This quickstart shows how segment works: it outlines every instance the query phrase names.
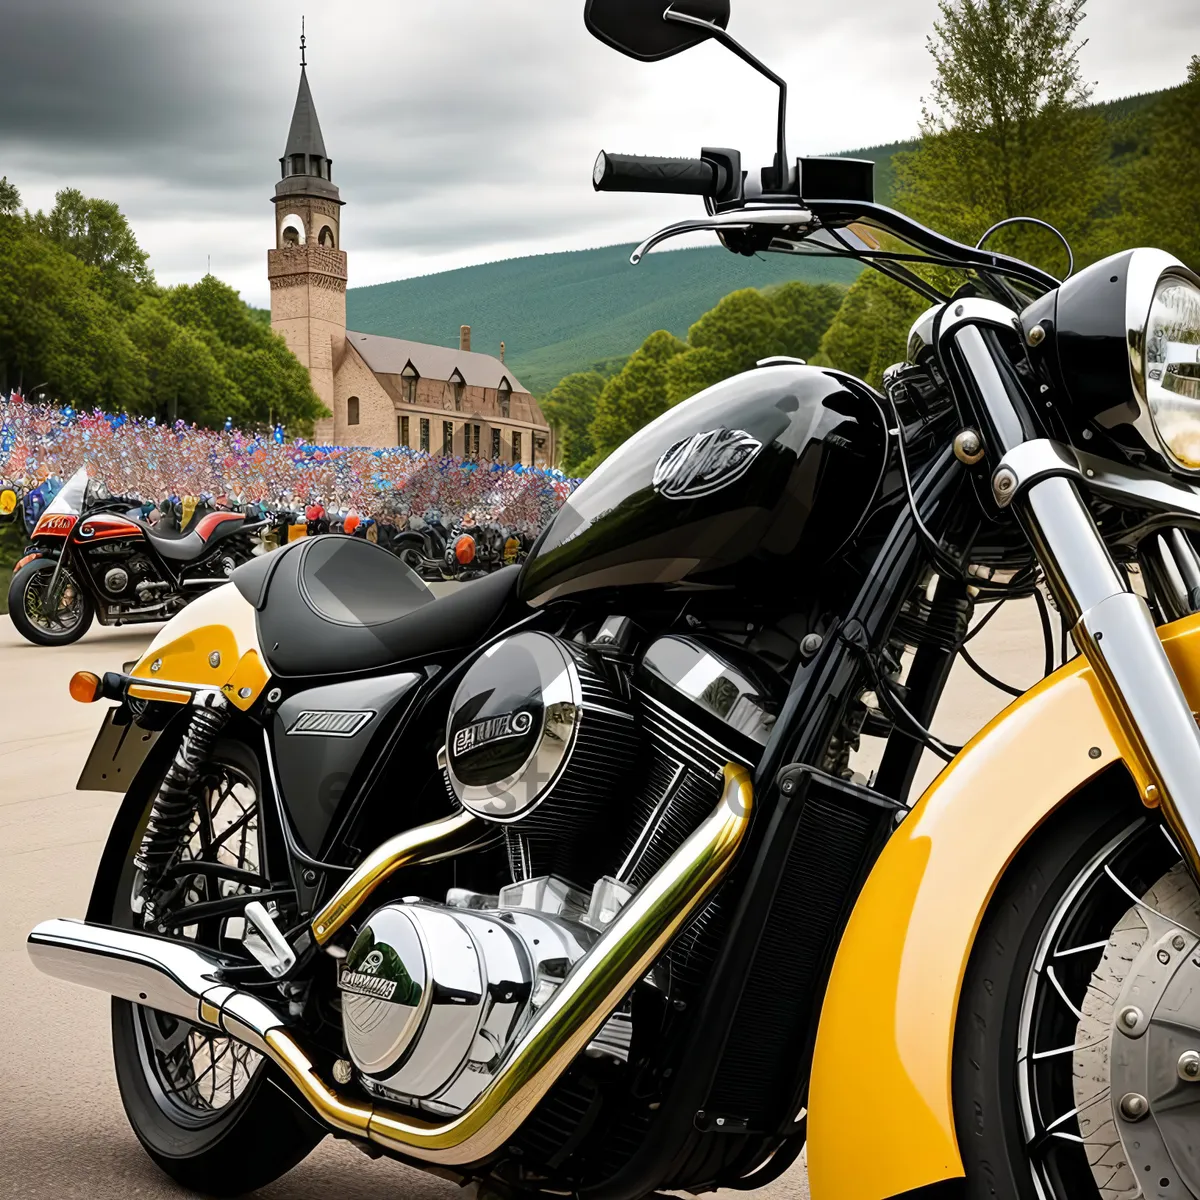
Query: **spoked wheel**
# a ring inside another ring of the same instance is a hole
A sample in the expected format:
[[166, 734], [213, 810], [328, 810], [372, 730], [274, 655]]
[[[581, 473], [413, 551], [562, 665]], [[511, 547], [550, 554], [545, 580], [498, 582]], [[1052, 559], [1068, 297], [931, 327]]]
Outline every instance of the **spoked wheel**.
[[[1171, 1063], [1166, 1089], [1128, 1083], [1147, 1064], [1136, 1057], [1162, 1053], [1152, 1039], [1153, 1004], [1142, 999], [1145, 1041], [1137, 1042], [1118, 1027], [1132, 995], [1146, 996], [1144, 973], [1174, 974], [1177, 988], [1200, 983], [1200, 939], [1188, 931], [1200, 928], [1200, 894], [1180, 862], [1180, 853], [1156, 814], [1143, 812], [1114, 790], [1110, 797], [1081, 796], [1047, 825], [1013, 863], [988, 911], [966, 974], [958, 1016], [953, 1083], [957, 1132], [966, 1169], [968, 1196], [1028, 1200], [1128, 1200], [1140, 1196], [1190, 1200], [1197, 1195], [1175, 1169], [1167, 1142], [1148, 1150], [1147, 1141], [1158, 1122], [1150, 1107], [1200, 1103], [1200, 1082], [1194, 1102]], [[1200, 1003], [1194, 1032], [1176, 1031], [1200, 1051]], [[1122, 1100], [1130, 1091], [1146, 1101], [1123, 1101], [1134, 1120], [1122, 1119]], [[1159, 944], [1163, 938], [1171, 956], [1165, 966]]]
[[[271, 1065], [251, 1048], [208, 1029], [138, 1005], [114, 999], [112, 1013], [114, 1061], [127, 1116], [144, 1147], [161, 1168], [183, 1185], [211, 1195], [238, 1195], [269, 1183], [305, 1157], [324, 1133], [277, 1084]], [[173, 883], [135, 913], [131, 904], [135, 883], [134, 857], [142, 830], [130, 851], [115, 899], [114, 924], [178, 938], [245, 958], [240, 944], [241, 918], [212, 910], [230, 897], [264, 891], [259, 771], [254, 756], [238, 743], [220, 742], [205, 772], [205, 798], [169, 871]]]
[[91, 625], [94, 615], [94, 607], [90, 598], [67, 568], [62, 569], [55, 580], [57, 561], [43, 558], [26, 563], [13, 577], [8, 591], [8, 607], [14, 626], [30, 642], [41, 645], [65, 645], [77, 641]]

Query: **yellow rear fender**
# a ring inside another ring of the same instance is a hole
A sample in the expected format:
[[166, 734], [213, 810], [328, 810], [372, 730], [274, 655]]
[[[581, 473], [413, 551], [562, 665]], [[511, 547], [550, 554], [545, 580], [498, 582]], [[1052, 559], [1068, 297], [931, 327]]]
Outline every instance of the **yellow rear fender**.
[[130, 674], [148, 683], [130, 685], [129, 694], [133, 698], [180, 703], [187, 701], [187, 694], [154, 687], [154, 683], [166, 681], [220, 689], [230, 703], [242, 710], [251, 708], [271, 679], [258, 640], [255, 609], [232, 584], [223, 585], [196, 599], [161, 629]]
[[[984, 728], [937, 778], [883, 850], [857, 902], [839, 948], [821, 1013], [809, 1094], [808, 1163], [812, 1200], [885, 1200], [964, 1176], [953, 1120], [951, 1073], [957, 1005], [975, 936], [995, 889], [1015, 855], [1049, 816], [1106, 769], [1137, 771], [1091, 669], [1079, 657], [1022, 696]], [[1200, 617], [1192, 616], [1158, 631], [1193, 712], [1200, 709]]]

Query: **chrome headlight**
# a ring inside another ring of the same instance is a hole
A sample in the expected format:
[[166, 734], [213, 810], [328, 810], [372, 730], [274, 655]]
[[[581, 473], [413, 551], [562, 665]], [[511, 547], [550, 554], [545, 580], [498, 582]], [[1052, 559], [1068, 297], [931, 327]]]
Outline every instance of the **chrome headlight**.
[[1090, 266], [1026, 309], [1020, 321], [1032, 354], [1058, 377], [1072, 416], [1114, 432], [1121, 426], [1131, 427], [1149, 450], [1160, 456], [1171, 469], [1200, 474], [1200, 278], [1168, 253], [1151, 249], [1138, 249], [1118, 254]]
[[1200, 288], [1192, 279], [1169, 272], [1160, 278], [1156, 287], [1141, 344], [1131, 348], [1131, 363], [1137, 383], [1162, 446], [1176, 464], [1188, 470], [1200, 470]]

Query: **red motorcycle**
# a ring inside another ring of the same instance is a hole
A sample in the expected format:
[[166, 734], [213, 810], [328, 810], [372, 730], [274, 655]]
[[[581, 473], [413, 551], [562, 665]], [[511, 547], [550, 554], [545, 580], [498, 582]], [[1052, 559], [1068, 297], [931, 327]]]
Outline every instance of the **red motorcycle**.
[[28, 641], [40, 645], [65, 645], [80, 639], [95, 619], [105, 626], [166, 620], [198, 596], [225, 582], [232, 571], [253, 556], [256, 536], [267, 522], [247, 520], [244, 512], [216, 511], [195, 515], [185, 528], [166, 531], [166, 521], [154, 526], [143, 520], [134, 500], [110, 496], [103, 484], [90, 478], [83, 467], [63, 487], [36, 522], [25, 555], [17, 562], [8, 592], [8, 608], [14, 626]]

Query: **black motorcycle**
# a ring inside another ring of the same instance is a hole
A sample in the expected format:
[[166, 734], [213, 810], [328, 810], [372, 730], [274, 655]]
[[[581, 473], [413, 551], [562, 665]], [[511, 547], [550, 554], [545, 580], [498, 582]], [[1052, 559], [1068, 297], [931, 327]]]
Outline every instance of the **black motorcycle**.
[[96, 618], [103, 626], [165, 621], [198, 596], [226, 582], [233, 571], [252, 557], [263, 522], [248, 520], [246, 514], [199, 505], [184, 518], [178, 501], [166, 501], [158, 507], [155, 523], [143, 518], [139, 500], [111, 494], [82, 467], [58, 492], [36, 519], [25, 554], [17, 561], [8, 591], [8, 608], [15, 629], [30, 642], [40, 645], [65, 645], [80, 639]]
[[[1062, 282], [1028, 263], [948, 239], [872, 201], [870, 163], [786, 156], [781, 115], [776, 161], [749, 171], [731, 148], [676, 160], [600, 155], [595, 186], [701, 196], [706, 213], [652, 235], [633, 258], [672, 236], [710, 230], [737, 253], [823, 253], [864, 262], [909, 285], [930, 302], [881, 392], [840, 371], [775, 360], [694, 395], [630, 438], [571, 494], [521, 566], [498, 570], [437, 600], [395, 556], [356, 538], [316, 537], [242, 567], [206, 604], [203, 629], [177, 617], [128, 674], [77, 675], [75, 694], [114, 701], [80, 786], [129, 779], [83, 922], [51, 919], [30, 933], [30, 955], [43, 972], [111, 993], [114, 1063], [127, 1115], [149, 1155], [186, 1188], [230, 1196], [276, 1179], [329, 1134], [466, 1184], [480, 1197], [615, 1200], [766, 1186], [806, 1151], [813, 1200], [1085, 1200], [1102, 1196], [1200, 1197], [1200, 726], [1200, 558], [1187, 531], [1200, 526], [1200, 276], [1159, 250], [1124, 251]], [[948, 745], [929, 727], [953, 664], [995, 604], [1033, 596], [1047, 631], [1046, 677], [962, 747]], [[653, 60], [711, 38], [758, 62], [726, 33], [726, 0], [588, 0], [590, 29], [626, 53]], [[909, 793], [926, 749], [950, 763], [919, 800]], [[1081, 653], [1060, 665], [1043, 588]], [[869, 778], [857, 768], [864, 738], [877, 750]]]

